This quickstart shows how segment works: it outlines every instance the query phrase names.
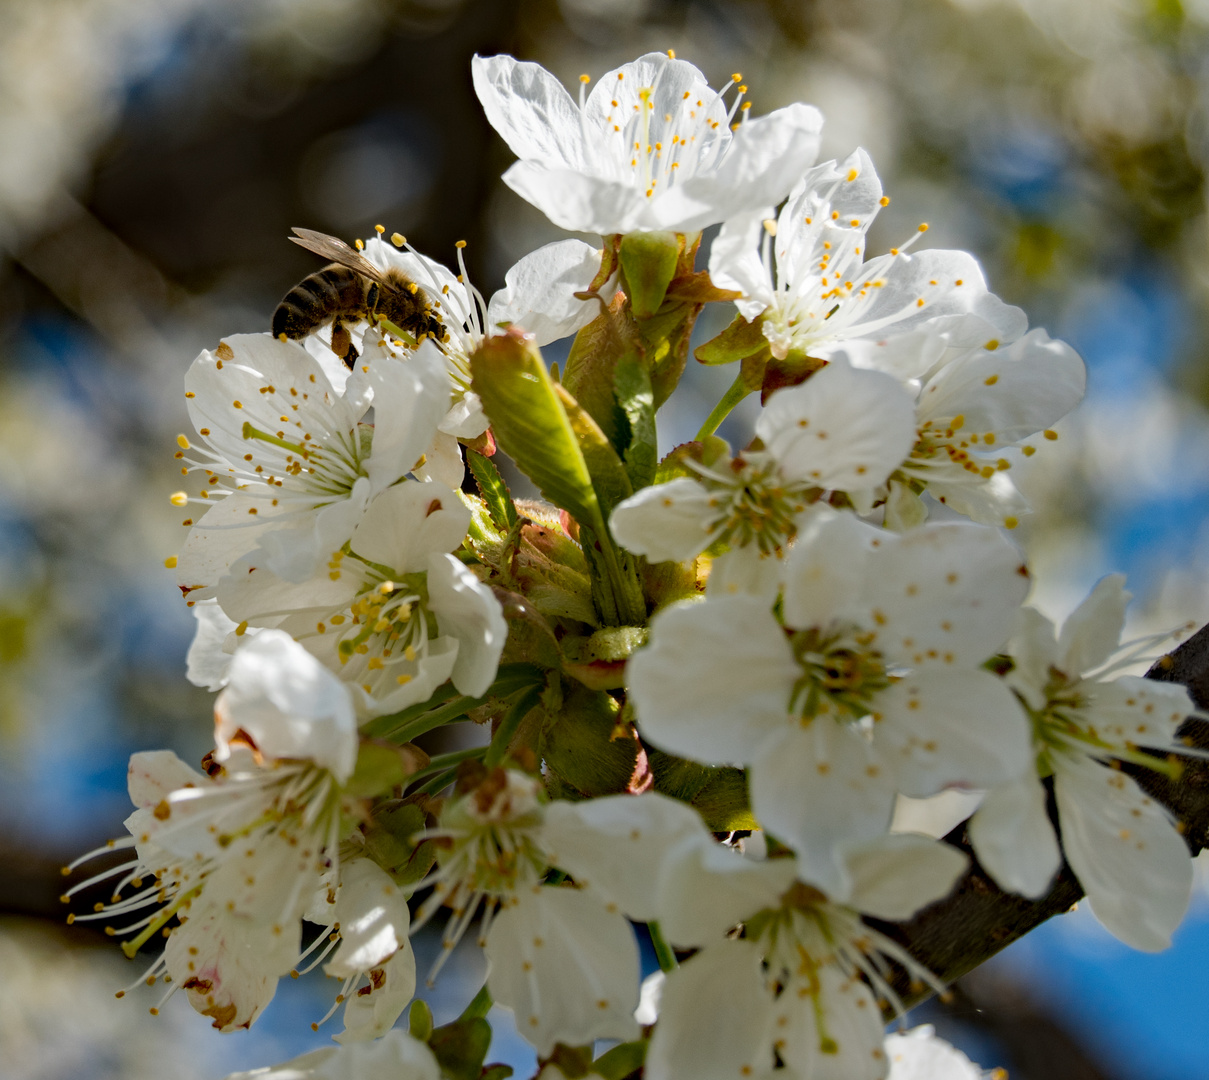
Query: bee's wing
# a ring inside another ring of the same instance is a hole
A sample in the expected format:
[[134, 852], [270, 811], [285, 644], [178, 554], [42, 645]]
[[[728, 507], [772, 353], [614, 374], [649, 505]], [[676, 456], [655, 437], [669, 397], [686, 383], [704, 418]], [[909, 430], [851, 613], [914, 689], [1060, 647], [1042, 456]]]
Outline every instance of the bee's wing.
[[393, 291], [393, 287], [382, 271], [362, 255], [339, 238], [313, 230], [296, 227], [292, 230], [296, 235], [288, 239], [316, 254], [346, 267]]

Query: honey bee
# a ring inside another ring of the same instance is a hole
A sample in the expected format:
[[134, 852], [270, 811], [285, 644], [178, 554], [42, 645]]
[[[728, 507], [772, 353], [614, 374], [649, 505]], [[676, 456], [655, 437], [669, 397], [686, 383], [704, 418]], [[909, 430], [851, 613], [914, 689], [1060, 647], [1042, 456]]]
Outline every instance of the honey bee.
[[383, 318], [421, 341], [426, 335], [442, 341], [448, 336], [424, 291], [403, 272], [395, 268], [381, 269], [338, 238], [309, 229], [294, 228], [293, 242], [332, 261], [322, 269], [307, 276], [287, 293], [274, 312], [271, 327], [274, 336], [284, 339], [299, 339], [332, 320], [331, 349], [352, 369], [358, 355], [347, 324], [365, 320], [372, 324]]

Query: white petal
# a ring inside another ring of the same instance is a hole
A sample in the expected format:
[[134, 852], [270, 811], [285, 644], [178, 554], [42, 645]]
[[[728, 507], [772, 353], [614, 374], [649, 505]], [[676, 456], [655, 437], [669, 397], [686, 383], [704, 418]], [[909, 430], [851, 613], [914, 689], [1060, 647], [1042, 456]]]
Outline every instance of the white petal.
[[966, 1055], [935, 1035], [931, 1025], [922, 1025], [908, 1031], [890, 1033], [885, 1040], [885, 1050], [890, 1063], [889, 1080], [982, 1080], [984, 1073]]
[[576, 332], [599, 314], [599, 306], [596, 302], [577, 299], [573, 293], [587, 289], [601, 265], [602, 252], [581, 241], [571, 239], [548, 244], [527, 255], [508, 270], [505, 276], [505, 288], [493, 295], [488, 306], [487, 323], [492, 328], [505, 324], [514, 324], [533, 335], [537, 345], [542, 346]]
[[1021, 774], [1032, 761], [1031, 729], [1026, 713], [1003, 681], [987, 671], [955, 669], [938, 670], [933, 667], [901, 679], [876, 696], [874, 740], [883, 751], [884, 761], [893, 771], [898, 790], [910, 797], [929, 797], [950, 786], [987, 788]]
[[235, 562], [254, 549], [265, 534], [283, 527], [278, 510], [272, 506], [272, 496], [251, 496], [235, 493], [213, 503], [190, 531], [178, 557], [177, 582], [190, 600], [196, 602], [213, 596], [218, 583]]
[[282, 630], [265, 630], [238, 651], [232, 661], [230, 681], [216, 703], [216, 758], [221, 761], [229, 756], [228, 740], [239, 730], [247, 733], [267, 758], [306, 758], [330, 770], [341, 782], [350, 775], [355, 764], [358, 742], [356, 723], [347, 687]]
[[820, 507], [802, 516], [799, 522], [799, 534], [788, 558], [785, 573], [784, 617], [789, 626], [799, 629], [827, 626], [853, 595], [857, 595], [867, 575], [865, 567], [875, 544], [884, 543], [885, 534], [851, 514]]
[[1195, 706], [1186, 688], [1180, 684], [1162, 682], [1135, 676], [1122, 676], [1110, 683], [1084, 682], [1080, 689], [1090, 702], [1082, 714], [1101, 739], [1119, 744], [1127, 743], [1170, 748], [1176, 730], [1193, 711]]
[[[1005, 471], [996, 471], [988, 478], [960, 469], [946, 470], [934, 478], [925, 475], [929, 494], [946, 506], [977, 523], [998, 527], [1014, 527], [1014, 523], [1031, 511], [1031, 507]], [[958, 477], [955, 483], [945, 480], [946, 475]]]
[[452, 404], [440, 426], [441, 431], [459, 438], [473, 439], [482, 434], [490, 427], [490, 422], [483, 410], [481, 400], [478, 395], [472, 392], [466, 392]]
[[1064, 852], [1087, 895], [1094, 913], [1113, 935], [1138, 950], [1157, 951], [1167, 947], [1188, 906], [1192, 883], [1192, 865], [1189, 850], [1162, 808], [1141, 792], [1132, 778], [1080, 755], [1063, 755], [1055, 761], [1055, 787]]
[[412, 471], [415, 478], [423, 482], [436, 481], [454, 490], [459, 490], [465, 476], [465, 467], [462, 456], [460, 444], [456, 436], [444, 430], [439, 430], [433, 435], [433, 440], [425, 451], [423, 464], [415, 467]]
[[275, 994], [278, 978], [289, 971], [299, 950], [300, 926], [296, 924], [275, 935], [268, 926], [252, 920], [227, 915], [214, 904], [195, 906], [185, 922], [173, 931], [166, 944], [164, 957], [171, 980], [186, 991], [193, 1009], [212, 1018], [213, 1027], [225, 1032], [249, 1027]]
[[187, 654], [187, 678], [191, 684], [213, 691], [218, 691], [226, 684], [232, 655], [224, 649], [224, 645], [238, 624], [227, 616], [214, 599], [196, 602], [192, 610], [197, 626], [194, 637]]
[[769, 270], [760, 255], [760, 245], [764, 232], [763, 222], [772, 216], [771, 207], [762, 207], [753, 212], [730, 217], [723, 225], [711, 245], [709, 259], [710, 279], [717, 288], [738, 291], [743, 294], [743, 298], [736, 302], [736, 307], [749, 322], [764, 310], [772, 300], [774, 285], [769, 275]]
[[1024, 607], [1017, 612], [1013, 633], [1006, 648], [1015, 664], [1004, 680], [1035, 709], [1044, 708], [1046, 701], [1045, 688], [1050, 678], [1050, 667], [1057, 664], [1057, 649], [1054, 624], [1034, 608]]
[[370, 366], [369, 379], [373, 389], [374, 411], [374, 429], [371, 453], [364, 465], [375, 493], [385, 490], [410, 471], [429, 446], [449, 407], [450, 387], [442, 353], [431, 340], [426, 340], [404, 361], [389, 355], [375, 356]]
[[714, 538], [707, 524], [716, 513], [710, 503], [711, 495], [702, 483], [692, 478], [680, 477], [669, 482], [643, 488], [619, 504], [610, 517], [610, 527], [617, 541], [628, 550], [647, 557], [651, 562], [685, 561], [698, 555]]
[[791, 859], [761, 860], [747, 857], [718, 843], [710, 835], [699, 833], [685, 839], [669, 853], [658, 879], [658, 902], [660, 927], [669, 943], [682, 947], [705, 946], [722, 939], [728, 930], [763, 909], [777, 906], [779, 898], [792, 885], [796, 867]]
[[473, 697], [484, 695], [494, 680], [507, 634], [507, 625], [499, 602], [489, 588], [455, 557], [448, 554], [434, 553], [429, 556], [427, 579], [431, 609], [436, 616], [441, 633], [457, 638], [458, 650], [451, 674], [454, 685], [461, 693]]
[[765, 599], [771, 605], [775, 601], [784, 579], [788, 563], [780, 551], [762, 552], [755, 543], [729, 550], [712, 560], [707, 586], [707, 595], [713, 596], [742, 593]]
[[[716, 171], [700, 173], [670, 188], [654, 200], [660, 228], [688, 233], [733, 216], [781, 202], [817, 154], [823, 118], [817, 109], [799, 102], [740, 124]], [[694, 203], [705, 206], [698, 210]]]
[[307, 1053], [275, 1067], [231, 1074], [225, 1080], [363, 1080], [368, 1077], [389, 1077], [393, 1080], [439, 1080], [440, 1072], [435, 1058], [427, 1046], [400, 1029], [388, 1031], [379, 1040], [363, 1043], [353, 1042], [340, 1047], [327, 1047]]
[[661, 999], [659, 1019], [647, 1054], [644, 1073], [646, 1080], [697, 1080], [751, 1077], [760, 1080], [772, 1072], [773, 1004], [765, 987], [760, 950], [749, 942], [724, 940], [711, 945], [668, 974]]
[[969, 864], [969, 858], [953, 846], [916, 834], [899, 833], [844, 846], [843, 856], [852, 884], [848, 898], [833, 897], [858, 911], [881, 919], [905, 920], [923, 907], [948, 895]]
[[[1009, 445], [1051, 426], [1074, 408], [1083, 397], [1086, 373], [1081, 358], [1066, 343], [1050, 339], [1044, 330], [1036, 329], [1014, 343], [990, 351], [981, 349], [944, 366], [919, 395], [920, 420], [947, 419], [960, 415], [964, 418], [963, 431], [984, 436], [983, 445]], [[989, 444], [984, 439], [987, 433], [994, 435], [994, 442]]]
[[540, 886], [516, 895], [516, 902], [498, 915], [492, 924], [484, 950], [489, 963], [488, 988], [496, 1001], [514, 1011], [518, 1032], [546, 1057], [557, 1041], [577, 1046], [599, 1038], [633, 1039], [639, 1032], [633, 1014], [638, 1002], [639, 966], [637, 946], [628, 923], [620, 913], [609, 913], [599, 899], [583, 891]]
[[786, 478], [828, 489], [844, 489], [879, 485], [905, 460], [916, 440], [915, 408], [913, 400], [894, 378], [879, 372], [855, 369], [839, 358], [798, 386], [782, 389], [772, 395], [754, 428]]
[[333, 551], [339, 550], [348, 540], [360, 520], [371, 497], [371, 483], [366, 477], [358, 477], [347, 497], [330, 502], [302, 520], [303, 524], [266, 532], [261, 538], [257, 550], [266, 566], [276, 575], [288, 581], [300, 583], [314, 576]]
[[1099, 581], [1091, 593], [1066, 620], [1058, 637], [1057, 667], [1072, 679], [1103, 664], [1118, 647], [1125, 620], [1125, 609], [1133, 596], [1124, 589], [1125, 578], [1124, 574], [1110, 574]]
[[817, 970], [817, 999], [806, 992], [808, 988], [792, 981], [776, 1003], [783, 1022], [778, 1029], [783, 1037], [780, 1054], [794, 1074], [814, 1080], [881, 1080], [886, 1075], [887, 1063], [883, 1044], [884, 1030], [881, 1015], [867, 984], [863, 980], [846, 977], [830, 963]]
[[[408, 946], [399, 950], [370, 974], [370, 985], [349, 996], [344, 1012], [345, 1030], [334, 1037], [338, 1042], [348, 1045], [379, 1038], [389, 1033], [414, 995], [416, 980], [415, 958], [412, 949]], [[427, 1077], [430, 1073], [427, 1059], [415, 1049], [407, 1054], [408, 1063], [418, 1066], [417, 1075]], [[376, 1072], [357, 1073], [355, 1078], [384, 1075]], [[394, 1066], [394, 1058], [387, 1057], [387, 1062]], [[431, 1075], [436, 1075], [434, 1061]], [[416, 1044], [422, 1050], [427, 1050], [422, 1044]]]
[[398, 574], [408, 574], [427, 571], [431, 554], [451, 552], [461, 545], [470, 523], [470, 512], [453, 490], [438, 482], [405, 481], [384, 491], [373, 500], [360, 523], [352, 534], [350, 545], [357, 554]]
[[660, 917], [656, 899], [659, 872], [669, 852], [687, 837], [696, 835], [710, 838], [698, 813], [683, 802], [654, 793], [635, 796], [617, 795], [575, 803], [557, 800], [547, 808], [541, 842], [551, 863], [570, 873], [579, 885], [589, 887], [632, 919], [646, 922]]
[[876, 646], [888, 657], [912, 665], [970, 666], [981, 663], [1003, 645], [1014, 626], [1015, 613], [1026, 594], [1029, 584], [1022, 554], [996, 530], [962, 522], [927, 524], [904, 534], [888, 534], [879, 549], [869, 558], [869, 576], [862, 600], [849, 608], [859, 624], [876, 634]]
[[1046, 808], [1046, 791], [1031, 767], [1022, 777], [997, 786], [989, 792], [968, 825], [969, 836], [980, 863], [1003, 889], [1034, 899], [1044, 895], [1062, 863], [1061, 853]]
[[518, 61], [506, 54], [490, 57], [475, 56], [472, 61], [472, 75], [475, 89], [488, 120], [518, 158], [578, 169], [585, 167], [587, 162], [584, 153], [587, 142], [578, 107], [558, 80], [538, 64]]
[[766, 600], [743, 595], [726, 595], [700, 603], [686, 602], [663, 610], [652, 619], [650, 644], [632, 657], [627, 666], [627, 680], [642, 735], [669, 751], [707, 764], [749, 762], [764, 734], [784, 728], [790, 692], [800, 670]]
[[655, 229], [663, 227], [648, 220], [648, 207], [642, 194], [627, 181], [607, 179], [570, 170], [543, 165], [534, 161], [521, 160], [509, 167], [501, 179], [515, 192], [538, 208], [556, 225], [565, 230], [606, 234], [632, 231], [640, 228]]
[[207, 781], [203, 775], [186, 764], [173, 751], [161, 750], [139, 752], [132, 755], [128, 764], [127, 785], [129, 796], [135, 806], [147, 809], [155, 807], [173, 791], [190, 786], [204, 786]]
[[339, 925], [340, 943], [334, 955], [324, 968], [327, 975], [343, 979], [359, 972], [366, 972], [384, 962], [402, 948], [410, 949], [408, 934], [410, 919], [407, 899], [394, 882], [378, 865], [368, 858], [354, 858], [340, 866], [340, 883], [335, 906], [335, 917]]
[[798, 876], [833, 895], [846, 895], [850, 883], [836, 847], [845, 842], [875, 837], [887, 831], [892, 817], [895, 795], [892, 775], [863, 736], [825, 716], [819, 716], [805, 730], [786, 728], [760, 742], [749, 776], [754, 814], [764, 828], [796, 851]]

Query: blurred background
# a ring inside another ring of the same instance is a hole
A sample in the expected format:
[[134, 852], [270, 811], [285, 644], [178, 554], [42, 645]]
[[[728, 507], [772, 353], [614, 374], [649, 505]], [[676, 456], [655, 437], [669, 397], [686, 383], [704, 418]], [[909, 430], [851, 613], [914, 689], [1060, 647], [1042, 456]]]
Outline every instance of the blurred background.
[[[572, 86], [648, 50], [673, 48], [718, 83], [742, 71], [757, 114], [802, 99], [826, 114], [823, 158], [868, 148], [893, 199], [870, 240], [880, 252], [928, 220], [932, 245], [973, 250], [996, 292], [1078, 348], [1089, 365], [1088, 401], [1018, 479], [1038, 511], [1018, 529], [1038, 576], [1036, 603], [1060, 618], [1109, 570], [1129, 573], [1138, 630], [1209, 621], [1209, 214], [1209, 0], [0, 0], [0, 653], [0, 1080], [91, 1080], [97, 1078], [212, 1080], [326, 1044], [332, 1027], [309, 1031], [336, 991], [320, 977], [289, 984], [251, 1032], [220, 1038], [178, 997], [153, 1020], [139, 995], [111, 996], [138, 975], [108, 939], [62, 922], [60, 865], [122, 829], [125, 763], [133, 750], [169, 746], [193, 762], [210, 747], [210, 698], [183, 679], [192, 623], [162, 561], [181, 544], [174, 436], [186, 428], [181, 378], [192, 357], [227, 333], [265, 330], [277, 299], [317, 263], [284, 239], [293, 225], [364, 237], [378, 221], [442, 261], [465, 238], [472, 281], [490, 295], [514, 260], [560, 233], [498, 181], [510, 156], [480, 115], [470, 86], [469, 57], [503, 51], [542, 62]], [[919, 1011], [984, 1065], [1006, 1065], [1014, 1080], [1178, 1080], [1209, 1073], [1202, 1012], [1209, 995], [1209, 904], [1201, 887], [1174, 949], [1157, 957], [1132, 953], [1105, 935], [1085, 909], [1049, 923], [960, 984], [953, 1004]], [[733, 375], [695, 368], [660, 430], [665, 447], [690, 436]], [[439, 1021], [457, 1012], [476, 960], [465, 956], [434, 999]], [[525, 1063], [523, 1046], [503, 1033], [494, 1057]], [[750, 406], [723, 433], [741, 443]], [[730, 319], [721, 309], [702, 318], [707, 333]]]

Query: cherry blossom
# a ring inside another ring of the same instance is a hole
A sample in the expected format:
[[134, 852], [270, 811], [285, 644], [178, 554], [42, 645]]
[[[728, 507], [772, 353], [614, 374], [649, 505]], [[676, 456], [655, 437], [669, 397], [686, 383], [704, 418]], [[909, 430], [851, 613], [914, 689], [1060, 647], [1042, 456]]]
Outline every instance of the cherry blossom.
[[812, 107], [796, 103], [757, 119], [744, 119], [732, 133], [731, 123], [741, 110], [742, 87], [729, 104], [724, 93], [712, 90], [697, 67], [662, 53], [649, 53], [604, 75], [578, 105], [551, 74], [537, 64], [519, 62], [509, 56], [475, 57], [472, 66], [475, 89], [489, 121], [519, 160], [506, 171], [503, 181], [563, 229], [606, 235], [642, 231], [693, 233], [734, 215], [779, 202], [816, 155], [822, 118]]

